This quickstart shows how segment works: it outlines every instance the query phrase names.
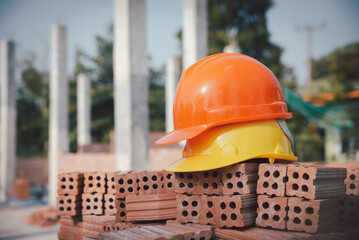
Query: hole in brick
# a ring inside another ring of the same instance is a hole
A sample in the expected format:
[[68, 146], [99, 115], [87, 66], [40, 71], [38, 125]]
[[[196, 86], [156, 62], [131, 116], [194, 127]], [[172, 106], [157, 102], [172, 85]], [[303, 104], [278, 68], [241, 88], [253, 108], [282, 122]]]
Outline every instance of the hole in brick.
[[69, 179], [70, 182], [73, 182], [74, 180], [71, 176]]
[[136, 179], [136, 183], [139, 183], [140, 180], [138, 179]]
[[352, 180], [355, 180], [355, 175], [353, 174], [351, 174], [349, 178]]
[[185, 209], [183, 212], [182, 210], [182, 214], [184, 217], [188, 216], [188, 213]]
[[280, 205], [276, 204], [274, 207], [275, 212], [276, 211], [279, 211], [281, 209]]
[[112, 176], [111, 181], [114, 182], [115, 180], [114, 176], [113, 178]]
[[277, 215], [274, 215], [273, 217], [273, 221], [279, 221], [280, 219], [281, 218]]
[[120, 190], [120, 193], [124, 193], [125, 191], [125, 189], [124, 188], [120, 188], [119, 192]]
[[86, 206], [86, 209], [89, 210], [92, 208], [90, 206]]
[[225, 214], [221, 214], [221, 219], [224, 221], [228, 220], [227, 219], [227, 215]]
[[231, 183], [227, 183], [227, 187], [228, 189], [232, 189], [233, 188], [233, 184]]
[[272, 184], [272, 189], [278, 189], [278, 185], [279, 184], [276, 183]]
[[152, 181], [157, 181], [157, 176], [153, 175], [155, 176], [152, 176], [152, 179], [151, 177]]
[[126, 215], [126, 214], [123, 210], [120, 214], [121, 217], [125, 217]]
[[191, 188], [193, 188], [193, 184], [192, 183], [188, 183], [188, 187]]
[[294, 212], [296, 213], [300, 213], [301, 212], [301, 208], [297, 206], [294, 207]]
[[184, 188], [185, 186], [185, 184], [181, 182], [179, 185], [180, 188]]
[[94, 206], [95, 211], [97, 208], [98, 210], [98, 206]]
[[102, 186], [101, 185], [100, 183], [97, 183], [97, 186], [98, 188]]
[[120, 203], [120, 208], [125, 208], [125, 204], [124, 203]]
[[187, 205], [188, 207], [188, 202], [184, 200], [182, 203], [182, 206], [186, 207]]
[[303, 193], [304, 192], [308, 192], [308, 190], [309, 190], [307, 185], [303, 185], [302, 188]]
[[232, 178], [232, 174], [231, 173], [227, 173], [226, 175], [227, 179], [231, 179]]
[[132, 179], [128, 179], [127, 182], [129, 184], [133, 184], [133, 180]]
[[74, 185], [71, 185], [69, 187], [71, 191], [74, 187], [72, 186]]
[[172, 174], [167, 174], [166, 178], [167, 176], [167, 180], [168, 178], [170, 180], [172, 176]]
[[236, 207], [236, 206], [235, 202], [230, 202], [229, 206], [231, 209], [235, 209]]
[[71, 207], [67, 207], [67, 211], [71, 211]]
[[64, 200], [60, 200], [59, 203], [62, 204], [64, 203]]
[[243, 188], [244, 186], [242, 182], [237, 182], [237, 187], [239, 188]]
[[349, 185], [350, 189], [355, 189], [355, 184], [351, 183], [353, 184], [350, 184], [350, 187]]
[[97, 179], [98, 181], [102, 179], [101, 178], [100, 176], [97, 176]]
[[118, 225], [116, 229], [118, 230], [116, 231], [120, 231], [120, 229]]
[[226, 207], [226, 205], [223, 201], [220, 205], [221, 209], [223, 209], [223, 211]]
[[93, 186], [92, 182], [91, 184], [90, 182], [89, 187], [92, 188]]
[[298, 190], [299, 186], [297, 184], [293, 184], [292, 187], [293, 190]]
[[313, 214], [314, 211], [312, 207], [307, 207], [306, 209], [306, 213], [309, 214]]
[[72, 202], [71, 199], [68, 199], [67, 202], [70, 203]]
[[294, 177], [292, 178], [298, 179], [299, 178], [299, 174], [296, 172], [294, 172], [292, 176]]
[[111, 204], [109, 207], [110, 209], [114, 209], [114, 208]]
[[115, 231], [115, 226], [112, 226], [112, 230]]
[[168, 189], [169, 188], [172, 188], [173, 186], [173, 184], [171, 182], [167, 184]]
[[352, 206], [354, 205], [352, 201], [349, 201], [348, 204], [350, 207], [354, 207]]
[[124, 184], [124, 180], [123, 179], [119, 179], [118, 182], [120, 185]]
[[128, 190], [129, 192], [133, 192], [135, 190], [131, 187], [129, 187]]
[[62, 185], [61, 188], [64, 189], [67, 187], [64, 185]]
[[266, 213], [262, 215], [262, 219], [264, 220], [268, 220], [269, 219], [269, 215]]
[[148, 177], [144, 176], [146, 177], [143, 177], [143, 181], [146, 182], [148, 181]]
[[88, 197], [86, 200], [86, 202], [90, 202], [91, 201]]
[[206, 238], [205, 237], [201, 237], [200, 240], [206, 240]]
[[235, 175], [238, 179], [241, 175], [241, 173], [240, 172], [236, 172]]
[[203, 175], [206, 179], [207, 178], [209, 177], [209, 173], [208, 172], [204, 172]]
[[148, 185], [144, 185], [144, 190], [148, 190], [149, 188], [149, 186]]
[[280, 173], [277, 169], [276, 172], [275, 170], [273, 174], [274, 178], [278, 178], [280, 175]]
[[103, 227], [104, 231], [106, 231], [106, 226]]
[[112, 185], [112, 189], [115, 189], [115, 185]]
[[94, 202], [98, 202], [98, 198], [94, 198]]
[[217, 178], [218, 176], [218, 172], [214, 171], [212, 174], [213, 178]]
[[190, 179], [193, 179], [193, 174], [190, 173], [186, 176]]
[[264, 202], [262, 205], [263, 208], [266, 209], [269, 207], [269, 203], [268, 202]]
[[63, 182], [67, 181], [66, 180], [66, 178], [64, 177], [60, 180]]
[[212, 201], [208, 201], [207, 204], [209, 208], [212, 208], [213, 206], [213, 202]]
[[308, 219], [305, 220], [305, 225], [308, 226], [312, 226], [312, 221]]
[[212, 188], [215, 189], [219, 188], [218, 187], [218, 184], [215, 182], [212, 183]]
[[199, 204], [198, 203], [197, 201], [193, 201], [192, 204], [193, 207], [195, 207]]
[[203, 188], [207, 189], [209, 186], [209, 184], [207, 183], [203, 183]]
[[287, 183], [288, 181], [288, 176], [284, 176], [286, 177], [283, 177], [283, 183]]
[[113, 202], [114, 201], [112, 197], [111, 199], [110, 197], [109, 202]]
[[295, 217], [293, 221], [293, 223], [298, 224], [302, 223], [301, 222], [301, 220], [297, 217]]
[[163, 176], [161, 176], [160, 181], [163, 181], [164, 180]]
[[59, 210], [62, 211], [65, 209], [62, 207], [60, 207]]
[[267, 170], [264, 174], [265, 177], [269, 177], [270, 176], [270, 172], [268, 171]]
[[305, 172], [302, 176], [302, 177], [304, 180], [308, 180], [309, 179], [309, 175], [306, 173]]
[[158, 185], [157, 184], [153, 184], [152, 188], [153, 186], [153, 189], [157, 189], [158, 187]]
[[233, 212], [230, 216], [231, 220], [233, 220], [233, 221], [237, 219], [237, 215], [234, 213]]
[[206, 217], [209, 218], [213, 218], [213, 214], [211, 212], [207, 212]]
[[192, 216], [194, 217], [198, 215], [197, 211], [192, 211], [191, 213], [191, 217]]
[[179, 173], [178, 176], [179, 178], [183, 179], [184, 178], [184, 174], [183, 173]]
[[268, 188], [269, 185], [268, 182], [264, 182], [263, 185], [264, 188]]
[[89, 176], [89, 180], [93, 180], [93, 176]]

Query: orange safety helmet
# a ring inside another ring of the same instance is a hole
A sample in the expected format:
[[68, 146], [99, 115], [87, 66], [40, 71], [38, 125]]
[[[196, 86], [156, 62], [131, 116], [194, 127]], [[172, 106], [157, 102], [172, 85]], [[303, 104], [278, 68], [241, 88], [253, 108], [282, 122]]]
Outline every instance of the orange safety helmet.
[[205, 58], [197, 62], [183, 72], [182, 76], [177, 88], [173, 108], [174, 130], [163, 137], [156, 142], [157, 145], [164, 145], [190, 139], [211, 128], [217, 126], [232, 123], [237, 123], [261, 120], [276, 119], [280, 118], [285, 119], [291, 118], [292, 114], [287, 112], [287, 106], [284, 100], [281, 88], [278, 81], [273, 73], [265, 66], [258, 61], [248, 56], [242, 54], [220, 53]]

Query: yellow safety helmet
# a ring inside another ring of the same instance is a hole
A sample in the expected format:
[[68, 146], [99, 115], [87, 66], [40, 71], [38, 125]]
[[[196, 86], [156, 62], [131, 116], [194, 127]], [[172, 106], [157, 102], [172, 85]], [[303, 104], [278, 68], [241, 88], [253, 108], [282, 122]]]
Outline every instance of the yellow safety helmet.
[[251, 159], [258, 158], [268, 158], [272, 164], [276, 159], [295, 161], [297, 160], [292, 151], [293, 143], [293, 139], [285, 122], [281, 119], [268, 120], [224, 125], [212, 128], [193, 138], [188, 140], [182, 154], [182, 158], [171, 164], [166, 170], [176, 172], [190, 172], [203, 171], [220, 168]]

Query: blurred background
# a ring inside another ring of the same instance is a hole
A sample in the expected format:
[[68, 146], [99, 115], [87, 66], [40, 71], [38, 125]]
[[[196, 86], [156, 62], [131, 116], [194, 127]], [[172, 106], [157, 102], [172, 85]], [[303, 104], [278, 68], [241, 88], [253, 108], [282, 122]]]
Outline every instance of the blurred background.
[[[359, 161], [359, 27], [359, 2], [355, 0], [304, 0], [300, 1], [288, 0], [229, 1], [207, 0], [208, 55], [223, 52], [225, 48], [254, 57], [272, 70], [280, 82], [293, 118], [287, 121], [295, 140], [294, 152], [302, 162], [332, 162]], [[59, 162], [59, 172], [82, 170], [110, 170], [115, 168], [114, 145], [114, 74], [113, 70], [114, 14], [114, 2], [95, 0], [60, 1], [52, 0], [0, 0], [0, 40], [11, 39], [16, 45], [15, 77], [16, 87], [16, 177], [25, 178], [31, 190], [25, 198], [47, 203], [49, 135], [49, 98], [51, 35], [51, 25], [61, 24], [67, 27], [67, 39], [66, 74], [68, 81], [69, 152], [61, 156]], [[153, 142], [165, 134], [166, 128], [166, 66], [170, 58], [182, 62], [183, 2], [179, 0], [162, 1], [158, 0], [146, 0], [146, 37], [149, 78], [149, 169], [161, 169], [181, 156], [181, 145], [156, 147]], [[77, 75], [85, 72], [91, 80], [91, 142], [84, 146], [79, 146], [77, 123]], [[185, 70], [180, 63], [179, 72]]]

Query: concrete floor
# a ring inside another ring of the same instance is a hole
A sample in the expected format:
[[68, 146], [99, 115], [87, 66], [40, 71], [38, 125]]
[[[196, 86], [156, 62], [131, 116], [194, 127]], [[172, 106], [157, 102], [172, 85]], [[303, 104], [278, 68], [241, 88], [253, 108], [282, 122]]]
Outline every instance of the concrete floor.
[[49, 227], [42, 227], [29, 225], [21, 218], [31, 215], [35, 210], [41, 209], [45, 207], [44, 205], [36, 206], [18, 206], [4, 207], [0, 208], [0, 239], [7, 239], [11, 240], [15, 239], [32, 240], [57, 240], [57, 233], [59, 229], [59, 224], [54, 225]]

